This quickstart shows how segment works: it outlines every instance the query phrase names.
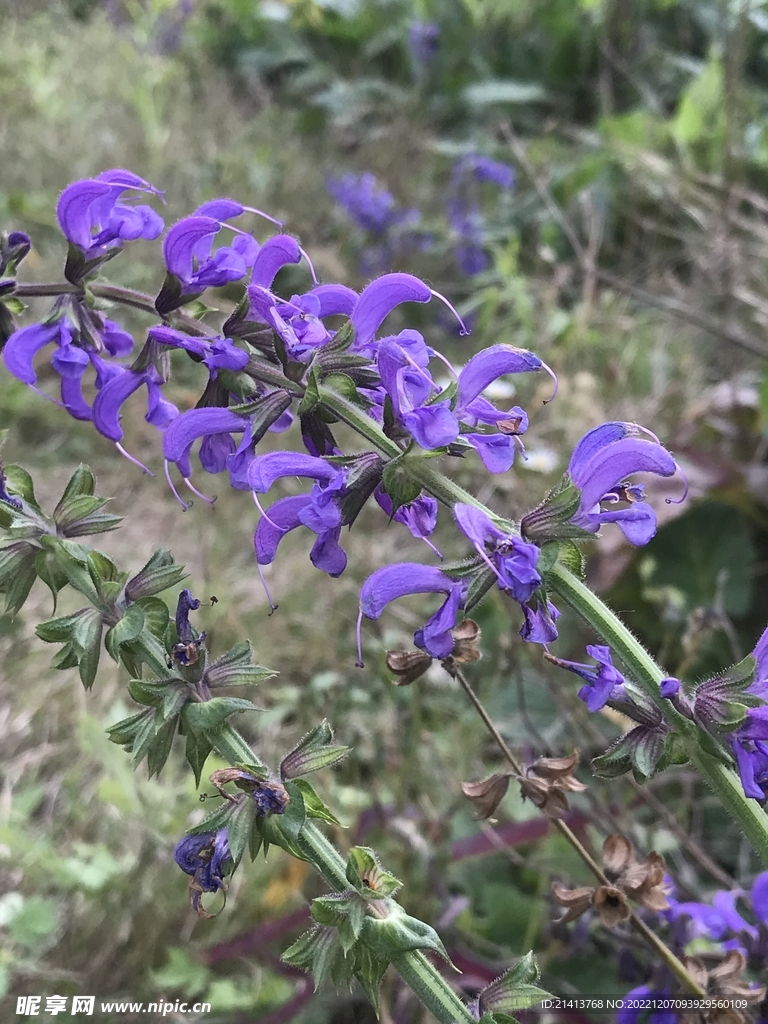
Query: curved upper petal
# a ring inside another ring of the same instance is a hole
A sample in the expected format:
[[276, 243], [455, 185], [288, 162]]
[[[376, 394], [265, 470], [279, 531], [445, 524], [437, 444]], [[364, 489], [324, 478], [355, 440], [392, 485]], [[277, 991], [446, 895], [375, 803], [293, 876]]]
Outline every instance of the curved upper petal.
[[92, 239], [91, 230], [93, 225], [90, 208], [95, 201], [109, 194], [113, 187], [107, 182], [94, 179], [85, 179], [71, 184], [64, 189], [58, 200], [56, 211], [58, 221], [65, 238], [85, 251], [90, 247]]
[[243, 213], [245, 208], [237, 202], [227, 198], [217, 198], [204, 203], [195, 210], [193, 215], [198, 216], [209, 217], [219, 221], [223, 221], [238, 217]]
[[299, 244], [292, 236], [281, 234], [268, 239], [261, 247], [253, 265], [251, 284], [260, 286], [264, 288], [270, 288], [279, 270], [287, 264], [300, 262], [302, 254]]
[[83, 421], [88, 421], [92, 419], [92, 412], [82, 393], [82, 377], [69, 377], [61, 376], [61, 400], [66, 409], [73, 418]]
[[274, 559], [280, 542], [286, 534], [302, 524], [299, 515], [301, 511], [310, 500], [309, 495], [298, 495], [280, 499], [269, 507], [268, 513], [269, 519], [265, 516], [260, 519], [254, 535], [254, 546], [258, 564], [263, 565], [270, 564]]
[[674, 475], [677, 469], [674, 458], [663, 446], [643, 438], [629, 436], [609, 444], [599, 450], [579, 468], [579, 479], [574, 481], [581, 490], [581, 509], [590, 510], [627, 477], [636, 472], [647, 472], [667, 477]]
[[409, 301], [425, 303], [431, 299], [433, 293], [424, 282], [410, 274], [402, 273], [392, 273], [380, 277], [367, 286], [360, 295], [351, 314], [351, 318], [355, 331], [355, 347], [363, 346], [373, 338], [377, 330], [391, 311], [401, 303]]
[[276, 451], [256, 457], [249, 467], [248, 478], [251, 489], [259, 493], [266, 493], [277, 479], [286, 476], [299, 476], [329, 482], [337, 476], [339, 469], [322, 459], [303, 453]]
[[543, 362], [530, 351], [503, 344], [498, 344], [483, 350], [471, 358], [460, 372], [458, 378], [457, 403], [457, 416], [494, 381], [505, 375], [540, 370]]
[[54, 342], [59, 337], [60, 329], [58, 324], [33, 324], [15, 331], [10, 337], [3, 348], [3, 357], [6, 367], [10, 373], [26, 384], [35, 384], [38, 379], [33, 366], [34, 358], [37, 352], [48, 344]]
[[309, 294], [316, 297], [320, 303], [320, 308], [317, 315], [321, 317], [339, 314], [350, 316], [358, 299], [358, 293], [347, 286], [340, 284], [324, 284], [313, 289]]
[[201, 437], [244, 431], [248, 423], [247, 419], [223, 407], [204, 407], [183, 412], [170, 424], [163, 436], [163, 454], [168, 461], [177, 463], [183, 477], [189, 477], [191, 473], [189, 453], [194, 442]]
[[168, 271], [183, 281], [189, 281], [193, 273], [193, 257], [195, 248], [202, 240], [214, 237], [220, 229], [219, 222], [209, 217], [192, 216], [180, 220], [169, 229], [163, 243], [163, 258]]
[[574, 482], [580, 487], [580, 479], [583, 474], [583, 469], [600, 450], [606, 446], [627, 437], [648, 437], [648, 433], [638, 424], [622, 421], [611, 421], [601, 425], [585, 434], [579, 442], [574, 450], [570, 460], [568, 470]]
[[109, 380], [98, 393], [94, 402], [92, 411], [94, 424], [101, 434], [112, 440], [118, 442], [123, 439], [124, 433], [120, 425], [120, 410], [125, 401], [147, 381], [147, 373], [138, 373], [125, 369], [121, 374]]
[[369, 576], [361, 588], [360, 597], [360, 608], [366, 617], [375, 619], [379, 617], [388, 603], [401, 597], [419, 593], [449, 593], [460, 585], [437, 568], [419, 563], [409, 563], [403, 562], [383, 567]]

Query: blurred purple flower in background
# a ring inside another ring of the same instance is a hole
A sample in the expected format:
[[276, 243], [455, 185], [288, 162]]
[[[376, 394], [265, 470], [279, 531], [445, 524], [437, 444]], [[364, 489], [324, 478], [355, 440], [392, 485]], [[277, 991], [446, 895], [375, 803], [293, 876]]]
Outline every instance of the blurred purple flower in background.
[[440, 27], [434, 23], [415, 21], [409, 26], [408, 45], [410, 56], [417, 68], [422, 68], [430, 63], [438, 53], [440, 45]]

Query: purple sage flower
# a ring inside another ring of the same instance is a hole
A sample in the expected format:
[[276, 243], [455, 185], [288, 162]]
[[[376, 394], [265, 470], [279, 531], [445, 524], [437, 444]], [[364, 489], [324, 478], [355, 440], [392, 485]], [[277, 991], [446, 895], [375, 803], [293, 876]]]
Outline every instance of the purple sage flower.
[[145, 204], [131, 205], [121, 199], [125, 191], [138, 191], [163, 196], [160, 191], [143, 179], [126, 170], [114, 169], [100, 173], [96, 178], [78, 181], [65, 188], [57, 203], [57, 217], [64, 236], [88, 258], [104, 257], [108, 248], [121, 246], [123, 242], [141, 238], [152, 240], [158, 237], [164, 226], [163, 221], [151, 207]]
[[541, 577], [536, 569], [540, 553], [539, 548], [500, 528], [480, 509], [466, 504], [456, 503], [453, 508], [454, 516], [462, 532], [470, 539], [481, 558], [496, 576], [499, 588], [506, 592], [522, 605], [528, 601], [541, 584]]
[[596, 665], [581, 664], [548, 655], [547, 660], [578, 675], [586, 681], [578, 692], [579, 698], [585, 702], [590, 713], [602, 709], [610, 699], [620, 699], [623, 695], [624, 678], [621, 672], [613, 666], [610, 649], [606, 646], [598, 645], [587, 645], [586, 650], [587, 654], [596, 661]]
[[463, 607], [468, 582], [455, 580], [436, 568], [416, 563], [397, 563], [378, 570], [368, 577], [361, 590], [357, 631], [358, 645], [358, 666], [363, 667], [361, 631], [363, 616], [372, 619], [379, 618], [387, 604], [394, 600], [411, 594], [442, 593], [446, 595], [444, 603], [414, 635], [414, 643], [433, 657], [443, 659], [449, 656], [453, 648], [452, 630], [455, 626], [459, 610]]
[[[655, 512], [645, 500], [642, 486], [630, 483], [627, 478], [638, 472], [645, 472], [667, 477], [673, 476], [678, 468], [673, 457], [652, 434], [636, 424], [617, 421], [604, 424], [585, 435], [574, 450], [568, 469], [571, 479], [580, 492], [579, 510], [571, 519], [574, 524], [591, 533], [597, 533], [603, 523], [616, 522], [632, 545], [644, 545], [655, 535], [657, 524]], [[624, 502], [627, 507], [603, 510], [603, 505], [617, 505]]]

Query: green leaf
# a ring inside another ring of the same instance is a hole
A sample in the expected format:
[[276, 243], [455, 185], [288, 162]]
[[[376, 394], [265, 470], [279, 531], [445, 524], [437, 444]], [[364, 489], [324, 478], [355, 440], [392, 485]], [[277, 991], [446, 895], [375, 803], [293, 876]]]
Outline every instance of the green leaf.
[[346, 757], [350, 748], [331, 745], [333, 733], [328, 722], [324, 720], [321, 724], [304, 737], [299, 743], [281, 762], [281, 772], [283, 777], [292, 779], [335, 764]]
[[[136, 639], [125, 644], [121, 649], [121, 658], [128, 668], [129, 659], [134, 665], [146, 664], [156, 675], [163, 675], [167, 672], [166, 655], [165, 647], [147, 630], [143, 630]], [[132, 674], [138, 674], [131, 668]]]
[[41, 512], [40, 508], [35, 497], [33, 480], [28, 472], [20, 466], [12, 464], [5, 467], [4, 468], [8, 490], [12, 495], [18, 495], [31, 507], [36, 511]]
[[185, 756], [194, 774], [196, 784], [199, 788], [204, 765], [212, 749], [212, 745], [205, 734], [188, 728], [186, 735], [186, 745]]
[[253, 649], [250, 641], [243, 641], [215, 660], [206, 669], [205, 676], [207, 684], [211, 687], [229, 686], [255, 684], [275, 675], [274, 671], [259, 665], [252, 664]]
[[227, 828], [228, 843], [235, 866], [239, 863], [245, 850], [249, 847], [257, 810], [255, 801], [249, 796], [243, 795], [239, 800], [228, 821]]
[[55, 654], [51, 662], [51, 667], [56, 670], [64, 670], [77, 667], [80, 657], [80, 650], [73, 644], [68, 643]]
[[384, 975], [389, 965], [388, 960], [377, 957], [370, 949], [360, 943], [355, 950], [355, 962], [354, 975], [360, 983], [369, 999], [377, 1015], [379, 1011], [379, 993]]
[[54, 604], [54, 611], [56, 610], [57, 598], [58, 593], [68, 582], [66, 575], [57, 563], [50, 551], [40, 551], [36, 556], [35, 566], [37, 575], [51, 591]]
[[62, 495], [59, 505], [74, 497], [82, 495], [93, 495], [95, 491], [95, 478], [90, 468], [86, 465], [81, 463], [70, 478]]
[[305, 806], [307, 816], [328, 822], [343, 827], [342, 823], [337, 819], [317, 794], [312, 786], [305, 780], [300, 778], [293, 780], [293, 784], [301, 791]]
[[384, 920], [367, 916], [363, 923], [362, 940], [376, 956], [386, 960], [398, 953], [416, 949], [422, 949], [436, 953], [450, 963], [450, 959], [441, 940], [433, 928], [424, 922], [410, 916], [394, 900], [386, 900], [385, 904], [388, 915]]
[[9, 584], [4, 587], [4, 591], [6, 600], [5, 609], [6, 614], [15, 615], [25, 603], [37, 576], [36, 565], [36, 553], [32, 551], [16, 562], [14, 574]]
[[309, 413], [319, 404], [318, 375], [318, 370], [317, 366], [313, 366], [308, 377], [305, 388], [305, 392], [298, 406], [297, 411], [299, 416], [303, 416]]
[[184, 720], [193, 729], [199, 731], [213, 730], [224, 722], [230, 715], [244, 711], [258, 710], [252, 702], [244, 699], [231, 697], [215, 697], [205, 702], [187, 704], [182, 713]]
[[80, 677], [86, 689], [90, 689], [94, 683], [101, 653], [101, 640], [103, 624], [101, 612], [93, 608], [79, 618], [73, 631], [73, 639], [81, 651], [78, 664]]
[[85, 564], [85, 560], [80, 556], [81, 546], [64, 539], [45, 535], [40, 538], [41, 545], [51, 553], [73, 587], [88, 598], [92, 604], [104, 610], [104, 605], [101, 597]]
[[130, 750], [133, 744], [135, 738], [142, 724], [147, 719], [147, 711], [142, 712], [124, 719], [107, 728], [107, 733], [109, 737], [110, 741], [125, 747]]
[[164, 638], [170, 617], [168, 607], [161, 599], [153, 597], [144, 597], [135, 602], [135, 606], [140, 609], [144, 617], [145, 628], [161, 642]]
[[148, 778], [159, 776], [169, 756], [176, 731], [177, 721], [173, 718], [169, 718], [157, 731], [147, 753]]
[[407, 467], [407, 456], [403, 455], [389, 461], [384, 468], [382, 476], [382, 486], [392, 501], [393, 513], [398, 511], [401, 506], [415, 500], [421, 492], [421, 485], [409, 475]]
[[389, 897], [402, 886], [402, 882], [382, 868], [375, 852], [371, 848], [354, 847], [349, 851], [346, 869], [346, 876], [351, 885], [369, 899], [383, 899]]
[[539, 978], [539, 968], [531, 951], [508, 971], [481, 992], [479, 998], [479, 1008], [481, 1012], [489, 1012], [495, 1015], [509, 1011], [513, 1012], [529, 1008], [547, 997], [551, 994], [537, 986]]
[[73, 636], [78, 620], [83, 616], [91, 613], [93, 609], [85, 608], [68, 615], [40, 623], [36, 628], [36, 635], [46, 643], [61, 643], [69, 641]]
[[126, 583], [125, 592], [128, 601], [136, 601], [142, 598], [150, 597], [178, 583], [184, 576], [184, 566], [176, 564], [171, 553], [164, 549], [159, 549], [151, 557], [142, 569], [131, 579]]
[[221, 828], [228, 827], [230, 819], [234, 809], [234, 803], [231, 801], [224, 801], [216, 807], [214, 811], [198, 824], [188, 830], [186, 834], [198, 834], [218, 831]]
[[107, 632], [104, 639], [104, 645], [109, 655], [115, 662], [119, 662], [120, 646], [135, 640], [141, 633], [145, 625], [145, 621], [143, 611], [139, 605], [135, 604], [128, 607], [119, 621], [111, 628]]
[[53, 517], [61, 531], [66, 532], [66, 528], [98, 511], [106, 505], [110, 499], [100, 498], [96, 496], [87, 494], [76, 494], [60, 501], [54, 510]]

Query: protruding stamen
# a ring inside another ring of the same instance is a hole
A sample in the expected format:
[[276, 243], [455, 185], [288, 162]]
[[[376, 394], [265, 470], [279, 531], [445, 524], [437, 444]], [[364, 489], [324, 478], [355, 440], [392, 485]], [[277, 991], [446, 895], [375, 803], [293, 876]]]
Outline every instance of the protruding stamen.
[[362, 654], [362, 638], [361, 634], [363, 613], [362, 608], [360, 608], [357, 620], [356, 630], [357, 642], [358, 659], [355, 666], [363, 669], [364, 665]]
[[166, 479], [173, 494], [182, 507], [183, 511], [187, 511], [192, 505], [192, 503], [186, 503], [181, 497], [171, 479], [169, 468], [169, 462], [166, 458], [164, 461], [164, 468]]
[[306, 251], [299, 245], [299, 251], [308, 264], [313, 281], [316, 286], [319, 283], [314, 267], [310, 258]]
[[120, 453], [127, 459], [138, 467], [147, 475], [153, 477], [156, 475], [142, 463], [131, 455], [123, 448], [119, 442], [115, 442], [115, 446]]
[[63, 402], [60, 401], [47, 394], [34, 385], [29, 383], [28, 387], [42, 397], [56, 405], [62, 408], [66, 408]]
[[243, 207], [244, 211], [253, 213], [269, 221], [277, 226], [277, 227], [282, 228], [285, 222], [276, 219], [262, 211], [256, 208], [248, 207]]
[[548, 399], [544, 400], [543, 404], [547, 404], [553, 400], [557, 395], [559, 384], [558, 379], [555, 373], [547, 364], [542, 361], [542, 366], [552, 378], [554, 383], [554, 388], [552, 394]]
[[431, 288], [429, 288], [432, 295], [442, 301], [454, 315], [461, 326], [460, 336], [468, 336], [471, 332], [455, 308], [445, 296]]
[[277, 524], [270, 518], [260, 502], [257, 493], [252, 491], [252, 497], [257, 508], [264, 519], [274, 528], [282, 534], [286, 533], [285, 529]]
[[271, 594], [265, 579], [261, 564], [257, 563], [257, 568], [260, 579], [270, 606], [270, 616], [277, 610], [278, 606], [272, 601]]
[[182, 477], [184, 484], [196, 495], [209, 504], [214, 505], [217, 499], [217, 495], [211, 498], [207, 496], [200, 491], [192, 484], [190, 479], [186, 477]]
[[434, 349], [430, 349], [431, 353], [430, 359], [433, 356], [437, 358], [445, 364], [454, 380], [458, 380], [458, 375], [456, 370], [448, 359], [440, 352]]
[[426, 537], [420, 538], [426, 543], [442, 562], [444, 558], [441, 553], [431, 541]]
[[684, 491], [681, 497], [677, 499], [670, 498], [668, 497], [664, 499], [667, 504], [681, 504], [687, 498], [689, 490], [689, 482], [685, 473], [679, 463], [675, 463], [679, 472], [683, 480], [684, 487]]

